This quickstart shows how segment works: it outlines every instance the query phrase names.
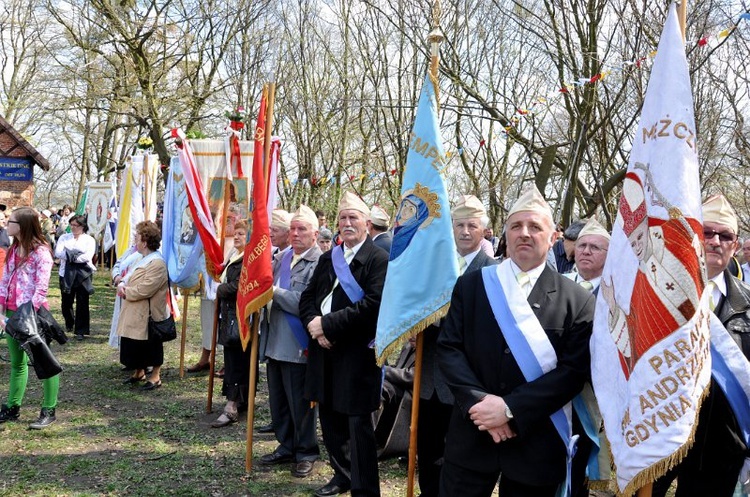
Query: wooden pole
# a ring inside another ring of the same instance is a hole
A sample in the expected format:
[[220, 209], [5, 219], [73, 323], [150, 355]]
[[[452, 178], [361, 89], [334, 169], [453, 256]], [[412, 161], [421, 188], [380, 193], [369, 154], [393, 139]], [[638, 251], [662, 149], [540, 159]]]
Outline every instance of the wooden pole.
[[412, 403], [408, 460], [408, 470], [407, 497], [413, 497], [416, 468], [417, 440], [418, 430], [419, 407], [423, 354], [423, 332], [417, 335], [416, 340], [416, 344], [415, 367], [413, 380]]
[[185, 375], [184, 360], [186, 343], [187, 321], [188, 307], [188, 303], [189, 293], [185, 292], [183, 295], [183, 297], [182, 327], [181, 328], [182, 331], [180, 347], [180, 360], [179, 364], [180, 378], [183, 379]]
[[269, 190], [273, 186], [267, 184], [268, 182], [270, 166], [271, 161], [270, 152], [272, 141], [273, 111], [275, 99], [275, 83], [268, 83], [268, 95], [266, 113], [266, 121], [264, 131], [264, 179]]
[[259, 333], [260, 311], [257, 311], [252, 314], [251, 337], [250, 370], [249, 375], [247, 421], [246, 430], [247, 434], [246, 445], [246, 460], [245, 469], [248, 474], [252, 469], [252, 453], [253, 433], [256, 389], [257, 367], [259, 348]]
[[638, 490], [636, 496], [639, 497], [651, 497], [653, 488], [653, 483], [649, 483], [649, 484], [643, 487]]
[[683, 40], [683, 43], [686, 39], [686, 29], [687, 7], [687, 0], [681, 0], [678, 6], [678, 18]]
[[212, 333], [211, 349], [209, 363], [209, 375], [207, 399], [206, 413], [212, 413], [212, 400], [214, 384], [215, 368], [215, 357], [217, 340], [218, 330], [219, 302], [218, 297], [215, 301], [214, 315]]

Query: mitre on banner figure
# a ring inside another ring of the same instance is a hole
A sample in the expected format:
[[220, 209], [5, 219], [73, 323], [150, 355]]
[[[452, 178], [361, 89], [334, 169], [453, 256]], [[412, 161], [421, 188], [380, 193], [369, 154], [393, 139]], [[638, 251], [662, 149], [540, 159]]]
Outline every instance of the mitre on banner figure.
[[[619, 350], [622, 369], [627, 379], [639, 358], [653, 345], [690, 320], [695, 313], [705, 284], [700, 277], [700, 258], [702, 247], [699, 235], [703, 227], [698, 219], [685, 217], [679, 209], [669, 204], [650, 181], [647, 174], [645, 182], [637, 172], [633, 171], [626, 174], [619, 209], [623, 224], [622, 228], [639, 263], [630, 302], [626, 303], [619, 301], [610, 281], [602, 280], [601, 289], [610, 311], [609, 316], [610, 329]], [[663, 207], [667, 213], [668, 219], [647, 216], [647, 203], [650, 198], [651, 204]]]

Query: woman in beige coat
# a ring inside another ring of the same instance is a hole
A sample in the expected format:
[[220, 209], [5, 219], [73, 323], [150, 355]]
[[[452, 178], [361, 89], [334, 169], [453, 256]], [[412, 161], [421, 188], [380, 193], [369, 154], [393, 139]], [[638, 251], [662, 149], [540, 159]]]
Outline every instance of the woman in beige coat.
[[168, 318], [167, 302], [168, 276], [166, 264], [158, 250], [161, 240], [161, 233], [157, 225], [149, 220], [137, 224], [135, 242], [136, 250], [144, 257], [133, 266], [118, 285], [117, 294], [123, 299], [117, 329], [117, 333], [120, 338], [120, 362], [135, 373], [123, 383], [133, 385], [145, 379], [145, 368], [152, 366], [153, 370], [149, 379], [140, 389], [151, 390], [161, 387], [160, 371], [163, 361], [163, 342], [148, 338], [148, 321], [150, 314], [156, 322]]

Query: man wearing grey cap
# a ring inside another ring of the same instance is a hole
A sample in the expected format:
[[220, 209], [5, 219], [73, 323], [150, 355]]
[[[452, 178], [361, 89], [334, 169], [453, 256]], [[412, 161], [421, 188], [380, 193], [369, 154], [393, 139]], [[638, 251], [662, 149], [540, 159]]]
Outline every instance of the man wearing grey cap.
[[304, 388], [309, 337], [299, 318], [299, 301], [302, 291], [306, 288], [316, 266], [321, 252], [315, 241], [318, 230], [318, 221], [313, 210], [302, 204], [290, 219], [290, 234], [291, 250], [277, 255], [273, 261], [274, 284], [272, 305], [267, 320], [263, 322], [262, 342], [267, 363], [269, 401], [275, 434], [279, 445], [274, 451], [261, 457], [261, 463], [267, 465], [293, 463], [292, 475], [302, 479], [310, 474], [319, 455], [316, 433], [317, 412], [304, 397]]
[[309, 284], [301, 295], [299, 307], [301, 321], [311, 335], [305, 390], [306, 398], [319, 404], [320, 425], [334, 474], [330, 481], [314, 493], [319, 497], [335, 495], [351, 490], [353, 496], [380, 496], [376, 441], [371, 415], [380, 406], [381, 369], [377, 366], [372, 348], [388, 262], [388, 255], [374, 245], [366, 230], [370, 209], [361, 199], [351, 192], [344, 192], [339, 204], [338, 225], [343, 244], [321, 255]]
[[534, 186], [511, 207], [506, 224], [509, 256], [503, 263], [461, 276], [455, 286], [449, 309], [438, 338], [438, 359], [440, 367], [455, 398], [448, 434], [440, 483], [440, 496], [489, 497], [499, 480], [499, 494], [504, 497], [553, 497], [569, 472], [568, 462], [571, 455], [570, 420], [562, 411], [582, 389], [590, 368], [589, 341], [591, 334], [595, 299], [592, 294], [547, 266], [545, 258], [556, 237], [551, 208]]
[[367, 223], [367, 229], [375, 245], [390, 253], [392, 241], [392, 235], [388, 230], [390, 218], [386, 211], [378, 205], [374, 205], [370, 211], [370, 217]]
[[[682, 497], [710, 496], [715, 497], [732, 497], [738, 478], [744, 483], [748, 477], [747, 472], [740, 474], [748, 452], [740, 425], [722, 388], [713, 373], [708, 395], [701, 404], [693, 444], [682, 460], [654, 483], [652, 496], [664, 497], [672, 482], [677, 479], [676, 495]], [[735, 211], [723, 195], [710, 197], [703, 205], [703, 243], [708, 281], [706, 291], [710, 291], [710, 306], [729, 334], [737, 343], [746, 358], [750, 358], [750, 317], [750, 287], [731, 274], [727, 268], [738, 245], [737, 233], [738, 223]], [[716, 371], [715, 362], [712, 366], [712, 373]]]

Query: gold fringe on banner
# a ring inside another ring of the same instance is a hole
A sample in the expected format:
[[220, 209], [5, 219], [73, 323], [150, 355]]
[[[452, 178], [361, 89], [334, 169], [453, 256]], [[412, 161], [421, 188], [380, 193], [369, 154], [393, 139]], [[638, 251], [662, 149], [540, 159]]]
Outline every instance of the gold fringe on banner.
[[[676, 451], [668, 457], [661, 460], [640, 472], [633, 479], [626, 487], [622, 493], [618, 492], [618, 496], [630, 496], [634, 494], [641, 488], [651, 483], [679, 464], [693, 445], [695, 440], [695, 433], [698, 424], [696, 419], [691, 431], [690, 435], [685, 443]], [[702, 393], [695, 413], [699, 413], [704, 400], [709, 392], [709, 386], [707, 386]], [[615, 467], [614, 458], [611, 458]]]
[[376, 356], [376, 361], [378, 366], [383, 366], [388, 356], [397, 351], [399, 351], [408, 340], [414, 337], [431, 325], [436, 323], [446, 315], [451, 303], [447, 303], [422, 320], [405, 332], [396, 340], [387, 346], [379, 356]]

